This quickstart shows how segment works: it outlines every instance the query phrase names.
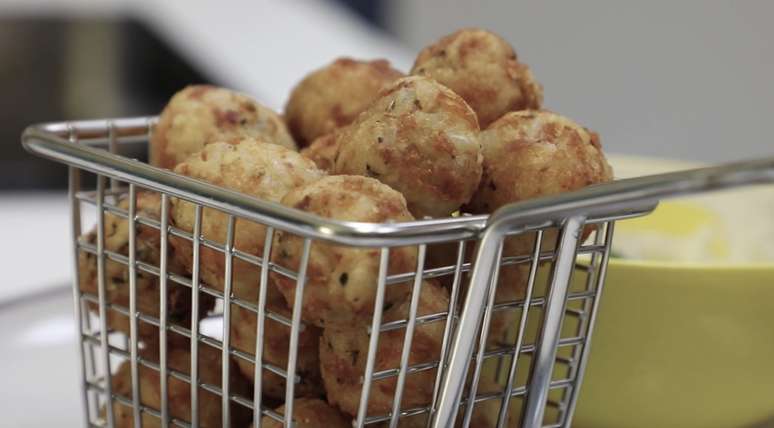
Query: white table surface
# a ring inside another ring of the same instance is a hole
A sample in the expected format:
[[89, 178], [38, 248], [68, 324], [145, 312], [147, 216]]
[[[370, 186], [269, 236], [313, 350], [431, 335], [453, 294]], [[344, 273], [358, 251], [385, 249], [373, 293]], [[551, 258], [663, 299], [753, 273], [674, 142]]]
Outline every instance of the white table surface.
[[57, 287], [69, 286], [70, 276], [72, 270], [71, 259], [69, 211], [66, 191], [28, 193], [6, 192], [0, 193], [0, 263], [3, 273], [3, 280], [0, 284], [0, 304], [28, 294], [33, 294]]
[[78, 356], [72, 306], [72, 296], [69, 288], [60, 287], [57, 291], [9, 305], [0, 305], [0, 376], [3, 380], [3, 385], [0, 389], [0, 412], [3, 416], [2, 426], [18, 428], [67, 427], [83, 426], [82, 403], [79, 389]]

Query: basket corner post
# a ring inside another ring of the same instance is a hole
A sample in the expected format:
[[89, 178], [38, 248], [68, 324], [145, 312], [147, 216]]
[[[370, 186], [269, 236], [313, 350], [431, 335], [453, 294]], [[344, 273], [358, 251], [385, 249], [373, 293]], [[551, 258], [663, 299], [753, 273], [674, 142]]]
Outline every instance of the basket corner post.
[[522, 421], [522, 426], [526, 428], [538, 427], [542, 426], [548, 398], [556, 356], [561, 334], [562, 325], [578, 247], [585, 222], [585, 217], [576, 216], [569, 218], [564, 222], [557, 247], [555, 263], [551, 273], [549, 293], [547, 297], [543, 326], [535, 352], [535, 361], [530, 382], [527, 387], [527, 398]]
[[479, 247], [476, 254], [467, 295], [460, 313], [460, 319], [450, 349], [449, 363], [443, 378], [437, 407], [432, 415], [431, 428], [443, 428], [454, 426], [463, 392], [470, 362], [476, 342], [475, 338], [481, 324], [494, 272], [499, 262], [498, 257], [505, 234], [505, 223], [499, 222], [488, 227], [481, 238]]

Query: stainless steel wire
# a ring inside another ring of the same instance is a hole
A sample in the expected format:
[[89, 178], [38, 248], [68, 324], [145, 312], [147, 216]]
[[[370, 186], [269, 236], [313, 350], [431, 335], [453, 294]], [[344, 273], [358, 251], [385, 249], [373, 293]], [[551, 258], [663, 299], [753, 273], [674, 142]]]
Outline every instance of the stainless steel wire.
[[[474, 368], [473, 375], [470, 381], [469, 394], [464, 413], [463, 426], [469, 426], [475, 405], [476, 394], [480, 379], [480, 375], [486, 347], [493, 309], [496, 292], [496, 285], [498, 281], [501, 266], [496, 264], [494, 270], [491, 274], [491, 283], [488, 288], [488, 300], [484, 312], [481, 330], [478, 334], [478, 352], [474, 360]], [[495, 257], [498, 260], [502, 259], [503, 249], [504, 242], [501, 241]]]
[[293, 424], [293, 416], [295, 384], [291, 379], [295, 379], [298, 353], [298, 340], [302, 324], [301, 320], [304, 292], [307, 276], [307, 271], [311, 247], [311, 239], [304, 240], [299, 272], [295, 290], [292, 312], [292, 322], [289, 345], [287, 369], [285, 401], [284, 424], [285, 428], [292, 428]]
[[377, 283], [377, 287], [369, 339], [369, 348], [367, 356], [359, 405], [357, 417], [354, 425], [358, 428], [363, 428], [367, 414], [367, 407], [373, 379], [375, 362], [379, 339], [380, 325], [382, 321], [384, 302], [384, 297], [386, 289], [386, 280], [389, 258], [389, 248], [382, 248], [380, 254], [380, 262]]
[[202, 212], [202, 207], [197, 205], [195, 208], [192, 247], [191, 300], [190, 354], [190, 368], [191, 382], [190, 386], [191, 406], [191, 424], [193, 428], [198, 428], [199, 422], [199, 366], [198, 362], [199, 346], [199, 323], [200, 301], [200, 293], [198, 289], [198, 285], [200, 281], [200, 259], [201, 247], [200, 242], [201, 234]]
[[[220, 396], [221, 424], [228, 427], [236, 418], [232, 405], [253, 410], [252, 421], [257, 428], [266, 416], [290, 428], [293, 424], [299, 357], [299, 337], [303, 329], [302, 309], [312, 246], [322, 243], [367, 248], [380, 254], [373, 315], [368, 326], [368, 349], [362, 371], [361, 388], [353, 423], [356, 428], [384, 422], [395, 428], [406, 418], [425, 415], [427, 427], [451, 427], [459, 413], [463, 426], [472, 422], [475, 405], [497, 402], [497, 427], [511, 426], [511, 417], [520, 417], [520, 427], [569, 426], [583, 378], [610, 251], [614, 221], [647, 214], [661, 198], [774, 180], [774, 158], [618, 182], [508, 206], [489, 216], [471, 216], [379, 224], [335, 221], [263, 201], [119, 156], [123, 144], [147, 144], [157, 119], [137, 118], [40, 124], [26, 129], [22, 143], [31, 152], [69, 165], [69, 194], [75, 270], [73, 288], [80, 351], [83, 405], [87, 426], [115, 426], [113, 404], [130, 407], [134, 424], [139, 427], [145, 414], [159, 418], [162, 426], [201, 426], [201, 390]], [[437, 360], [411, 364], [412, 340], [417, 327], [436, 322], [444, 322]], [[231, 348], [232, 304], [256, 314], [254, 354]], [[501, 266], [528, 265], [525, 295], [514, 301], [499, 302], [494, 298]], [[277, 230], [304, 238], [300, 265], [294, 270], [271, 261], [273, 237]], [[267, 318], [289, 329], [288, 364], [282, 368], [265, 360]], [[426, 280], [449, 280], [449, 306], [442, 312], [419, 315], [422, 288]], [[427, 405], [401, 408], [408, 376], [436, 369]], [[412, 285], [407, 319], [383, 322], [386, 288], [408, 283]], [[273, 274], [296, 282], [290, 317], [266, 307]], [[380, 333], [401, 329], [405, 332], [396, 367], [377, 370]], [[251, 253], [234, 246], [237, 225], [244, 220], [267, 226], [262, 250]], [[233, 293], [236, 261], [260, 268], [256, 301]], [[519, 312], [507, 344], [486, 348], [492, 317], [505, 311]], [[170, 413], [169, 379], [186, 382], [190, 389], [191, 417], [184, 421]], [[107, 286], [106, 263], [127, 267], [129, 305], [112, 300]], [[225, 268], [222, 291], [202, 281], [202, 251], [222, 253]], [[118, 251], [105, 245], [105, 214], [128, 221], [128, 249]], [[253, 397], [241, 397], [232, 384], [231, 359], [253, 362]], [[369, 414], [370, 393], [375, 383], [388, 380], [396, 385], [389, 414]], [[140, 312], [139, 274], [158, 277], [158, 316]], [[158, 267], [137, 255], [140, 228], [157, 229], [161, 241]], [[190, 326], [179, 325], [170, 318], [170, 291], [183, 287], [190, 291]], [[170, 334], [189, 338], [190, 367], [187, 373], [168, 366]], [[170, 198], [179, 198], [195, 204], [194, 230], [182, 230], [170, 222]], [[220, 384], [203, 383], [200, 345], [213, 347], [221, 351]], [[266, 408], [264, 370], [285, 379], [284, 412]], [[390, 251], [403, 246], [418, 246], [417, 268], [412, 272], [390, 272]], [[190, 276], [170, 268], [170, 239], [178, 239], [193, 247]], [[217, 210], [228, 215], [226, 242], [218, 242], [203, 234], [205, 210]], [[97, 256], [97, 294], [80, 288], [78, 255], [82, 253]], [[149, 406], [140, 396], [139, 378], [145, 369], [159, 373], [159, 406]], [[111, 362], [113, 358], [130, 363], [131, 394], [113, 392]], [[142, 356], [139, 322], [158, 328], [158, 362]], [[526, 233], [537, 236], [531, 254], [503, 254], [503, 240]], [[81, 203], [93, 205], [97, 212], [96, 243], [81, 239]], [[144, 217], [136, 204], [140, 192], [159, 192], [161, 205], [159, 219]], [[445, 265], [426, 266], [427, 254], [435, 244], [456, 247], [454, 260]], [[498, 391], [477, 390], [484, 363], [496, 360]], [[128, 340], [114, 342], [108, 312], [129, 317]], [[219, 338], [208, 336], [200, 323], [219, 315], [223, 323]], [[204, 296], [222, 301], [219, 312], [200, 320]], [[582, 290], [570, 289], [574, 270], [587, 272], [586, 285]], [[557, 248], [544, 248], [548, 229], [562, 228]], [[581, 243], [582, 229], [597, 224], [595, 243]], [[83, 172], [97, 175], [95, 190], [83, 189]], [[531, 332], [528, 320], [535, 311], [543, 316], [537, 332]], [[549, 282], [539, 282], [541, 264], [552, 263]], [[516, 396], [522, 405], [522, 415], [511, 414], [511, 401]], [[573, 334], [562, 336], [564, 324], [577, 322]], [[557, 410], [557, 420], [546, 419], [547, 409]], [[117, 203], [128, 192], [128, 209]], [[95, 327], [89, 308], [96, 308]]]
[[[97, 270], [98, 292], [100, 332], [100, 344], [102, 359], [106, 373], [111, 373], [110, 356], [108, 349], [107, 304], [107, 292], [106, 281], [104, 248], [105, 244], [105, 215], [102, 207], [104, 196], [105, 178], [101, 176], [97, 176], [97, 191], [98, 195], [97, 204]], [[107, 421], [110, 426], [114, 425], [115, 421], [112, 402], [112, 385], [109, 379], [106, 379], [105, 386], [105, 405]]]
[[169, 195], [161, 194], [161, 206], [160, 247], [159, 295], [159, 351], [160, 375], [160, 390], [161, 422], [162, 428], [167, 428], [169, 420], [168, 379], [167, 373], [168, 353], [168, 320], [167, 316], [168, 306], [168, 267], [169, 247], [168, 243], [169, 199]]
[[445, 324], [443, 338], [439, 360], [439, 369], [437, 370], [432, 399], [426, 424], [426, 428], [430, 426], [436, 407], [443, 373], [447, 363], [449, 350], [451, 342], [451, 335], [456, 324], [456, 312], [461, 285], [463, 271], [462, 268], [465, 258], [465, 242], [462, 241], [457, 244], [457, 255], [455, 263], [455, 267], [448, 308], [448, 316]]
[[541, 334], [536, 351], [523, 422], [527, 426], [540, 426], [543, 422], [545, 407], [556, 357], [557, 346], [560, 339], [561, 327], [571, 280], [579, 239], [585, 219], [581, 217], [570, 217], [562, 227], [557, 258], [553, 267], [550, 287], [546, 305], [546, 311]]
[[230, 408], [230, 363], [231, 350], [230, 346], [231, 304], [233, 281], [233, 257], [235, 226], [236, 220], [233, 215], [228, 217], [226, 237], [225, 266], [224, 273], [223, 310], [223, 319], [222, 334], [223, 338], [222, 347], [221, 365], [222, 401], [222, 427], [231, 427]]
[[514, 387], [513, 386], [516, 376], [517, 364], [519, 360], [518, 356], [521, 352], [526, 328], [528, 311], [532, 299], [532, 295], [535, 287], [539, 256], [543, 240], [543, 230], [536, 233], [533, 254], [533, 259], [531, 263], [526, 286], [526, 292], [519, 322], [515, 343], [511, 357], [511, 362], [507, 376], [502, 402], [498, 416], [497, 428], [504, 427], [508, 417], [509, 405]]
[[400, 360], [399, 370], [393, 400], [390, 424], [390, 428], [396, 428], [398, 424], [400, 413], [400, 408], [407, 372], [415, 327], [422, 287], [422, 273], [425, 261], [426, 249], [426, 245], [420, 245], [418, 249], [417, 260], [417, 273], [413, 282], [409, 313], [405, 331]]
[[80, 366], [80, 388], [82, 398], [83, 414], [88, 418], [90, 413], [89, 406], [88, 392], [85, 383], [90, 374], [87, 368], [88, 363], [87, 358], [87, 354], [84, 348], [85, 344], [81, 339], [84, 327], [83, 319], [88, 317], [88, 312], [83, 309], [84, 304], [81, 299], [79, 266], [78, 259], [79, 252], [78, 245], [78, 240], [81, 234], [80, 204], [75, 197], [77, 190], [80, 185], [80, 172], [76, 168], [68, 167], [69, 184], [68, 187], [68, 197], [71, 209], [70, 216], [70, 224], [73, 259], [73, 266], [72, 291], [78, 341], [78, 351]]
[[575, 382], [571, 389], [571, 396], [569, 397], [566, 414], [561, 422], [562, 426], [569, 426], [571, 422], [581, 387], [586, 366], [591, 348], [591, 340], [599, 306], [600, 299], [603, 289], [610, 252], [615, 224], [611, 222], [607, 224], [604, 239], [606, 249], [603, 253], [598, 268], [598, 273], [596, 279], [595, 293], [588, 318], [587, 325], [585, 329], [586, 342], [581, 353], [575, 376]]
[[[586, 277], [584, 285], [584, 291], [594, 291], [594, 295], [580, 301], [581, 309], [568, 307], [565, 311], [566, 323], [568, 323], [567, 316], [571, 319], [577, 319], [577, 324], [574, 329], [576, 337], [588, 337], [588, 328], [590, 321], [589, 313], [596, 299], [599, 294], [595, 285], [598, 284], [597, 278], [599, 274], [599, 265], [601, 257], [600, 253], [592, 253], [587, 267], [579, 266], [578, 269], [586, 272]], [[578, 374], [579, 365], [579, 361], [589, 342], [585, 342], [577, 347], [576, 345], [572, 350], [572, 356], [568, 358], [562, 357], [557, 357], [557, 361], [563, 362], [568, 365], [569, 369], [567, 379], [575, 379]], [[559, 409], [558, 420], [560, 425], [565, 425], [567, 418], [567, 406], [572, 400], [571, 398], [577, 390], [573, 385], [569, 385], [568, 387], [562, 390], [562, 396], [559, 402], [563, 404]], [[594, 236], [594, 245], [602, 245], [606, 242], [602, 227], [597, 224]]]
[[262, 407], [262, 394], [263, 366], [257, 362], [263, 361], [263, 350], [266, 314], [266, 305], [268, 295], [269, 257], [266, 256], [271, 253], [274, 232], [273, 228], [267, 228], [264, 243], [260, 278], [256, 328], [256, 339], [254, 365], [254, 369], [253, 428], [261, 428], [262, 413], [260, 410]]
[[129, 290], [130, 295], [129, 310], [130, 334], [129, 338], [130, 346], [130, 361], [133, 421], [135, 426], [141, 427], [142, 423], [139, 404], [140, 400], [139, 371], [137, 362], [139, 343], [137, 309], [138, 294], [137, 289], [136, 248], [136, 235], [137, 235], [135, 218], [136, 214], [136, 186], [130, 183], [129, 192], [128, 230], [129, 246], [128, 250]]

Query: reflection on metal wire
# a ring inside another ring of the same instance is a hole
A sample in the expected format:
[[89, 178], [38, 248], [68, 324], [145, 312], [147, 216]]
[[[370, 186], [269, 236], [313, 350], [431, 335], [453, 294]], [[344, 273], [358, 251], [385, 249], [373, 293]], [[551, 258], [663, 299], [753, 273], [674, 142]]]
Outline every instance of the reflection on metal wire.
[[[353, 417], [355, 427], [387, 422], [393, 428], [406, 418], [424, 418], [426, 426], [448, 427], [457, 420], [471, 425], [478, 412], [486, 412], [497, 426], [569, 426], [587, 359], [616, 220], [647, 214], [660, 198], [758, 182], [774, 181], [774, 159], [618, 182], [505, 207], [491, 216], [465, 216], [390, 224], [353, 223], [326, 219], [217, 187], [110, 153], [126, 142], [147, 141], [155, 118], [46, 124], [28, 128], [23, 137], [24, 146], [33, 153], [70, 165], [70, 196], [76, 273], [79, 253], [95, 254], [98, 265], [98, 293], [82, 290], [77, 273], [73, 285], [81, 351], [84, 410], [91, 424], [114, 426], [114, 406], [130, 406], [135, 424], [147, 417], [161, 418], [162, 426], [199, 426], [202, 390], [220, 397], [223, 426], [233, 420], [235, 405], [252, 411], [256, 428], [265, 416], [291, 427], [296, 385], [303, 376], [298, 370], [299, 336], [305, 328], [301, 312], [311, 248], [321, 242], [372, 249], [380, 254], [373, 315], [367, 329], [369, 335], [357, 412]], [[248, 352], [231, 348], [230, 325], [232, 304], [257, 314], [256, 347]], [[275, 230], [304, 237], [303, 255], [297, 270], [277, 265], [269, 260]], [[285, 368], [266, 362], [263, 352], [267, 318], [289, 330], [290, 344]], [[266, 304], [270, 275], [280, 275], [295, 281], [295, 303], [290, 317], [271, 310]], [[262, 253], [250, 254], [233, 245], [236, 218], [268, 226]], [[444, 324], [435, 361], [411, 362], [414, 332], [437, 323]], [[440, 312], [419, 315], [418, 308], [424, 280], [444, 280], [451, 290], [449, 305]], [[238, 260], [261, 269], [256, 301], [232, 294], [233, 264]], [[413, 283], [407, 318], [383, 321], [384, 296], [390, 286]], [[128, 268], [130, 295], [128, 307], [110, 299], [105, 276], [106, 262]], [[495, 300], [501, 270], [523, 267], [528, 273], [523, 295], [503, 302]], [[431, 370], [432, 394], [425, 405], [406, 408], [401, 401], [409, 378]], [[130, 239], [125, 253], [106, 248], [103, 227], [106, 214], [129, 221]], [[223, 291], [201, 281], [201, 247], [222, 254], [225, 270]], [[139, 312], [137, 275], [159, 278], [159, 316]], [[191, 276], [171, 271], [168, 258], [170, 236], [190, 242], [193, 248]], [[194, 231], [179, 230], [167, 221], [170, 198], [181, 198], [196, 204]], [[170, 323], [168, 293], [179, 286], [191, 291], [191, 325]], [[231, 385], [230, 359], [248, 360], [254, 364], [254, 396], [244, 396]], [[138, 258], [135, 232], [141, 227], [159, 232], [161, 255], [158, 266]], [[229, 218], [226, 242], [216, 242], [202, 236], [203, 208], [223, 211]], [[268, 407], [262, 394], [264, 370], [285, 380], [285, 415]], [[404, 332], [397, 366], [377, 367], [380, 335], [397, 330]], [[171, 414], [168, 379], [188, 383], [192, 413], [187, 421]], [[220, 385], [204, 383], [198, 364], [203, 346], [218, 349], [222, 358]], [[140, 401], [139, 392], [140, 369], [160, 372], [161, 392], [158, 409]], [[172, 335], [189, 339], [191, 365], [187, 373], [167, 364], [168, 342]], [[419, 258], [414, 272], [387, 272], [391, 251], [400, 246], [416, 246]], [[132, 396], [124, 396], [111, 389], [112, 359], [131, 361]], [[159, 361], [142, 357], [138, 323], [159, 327]], [[381, 381], [396, 385], [389, 412], [377, 414], [369, 412], [372, 389]], [[161, 220], [143, 217], [134, 200], [138, 192], [161, 193]], [[81, 207], [97, 209], [98, 228], [96, 243], [80, 239]], [[108, 321], [108, 313], [130, 317], [129, 340], [114, 342]], [[512, 313], [508, 334], [492, 346], [489, 332], [493, 318]], [[440, 243], [453, 249], [455, 257], [445, 265], [428, 265], [425, 255]], [[524, 237], [535, 239], [531, 254], [503, 254], [503, 242]], [[202, 296], [217, 298], [216, 312], [200, 320], [199, 310]], [[222, 316], [221, 334], [213, 338], [205, 324]], [[97, 174], [96, 189], [82, 189], [81, 175]], [[130, 195], [129, 209], [118, 208], [117, 196]], [[593, 229], [592, 240], [582, 240], [582, 231]], [[97, 323], [90, 321], [89, 308], [97, 308]], [[555, 245], [545, 238], [548, 234], [561, 236]], [[487, 369], [496, 362], [497, 371]]]

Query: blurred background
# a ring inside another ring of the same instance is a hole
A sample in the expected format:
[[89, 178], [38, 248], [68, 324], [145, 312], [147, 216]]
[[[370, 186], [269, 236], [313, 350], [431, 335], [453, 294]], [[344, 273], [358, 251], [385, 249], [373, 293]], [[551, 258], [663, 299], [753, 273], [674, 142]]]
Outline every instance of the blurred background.
[[0, 127], [0, 189], [64, 188], [63, 168], [24, 154], [17, 141], [24, 126], [41, 121], [157, 114], [172, 93], [191, 82], [210, 82], [244, 90], [275, 109], [281, 109], [292, 86], [309, 71], [340, 55], [389, 58], [399, 68], [408, 70], [418, 49], [447, 33], [464, 26], [480, 26], [498, 32], [514, 45], [521, 60], [529, 64], [545, 88], [545, 105], [600, 132], [607, 150], [613, 153], [639, 154], [714, 162], [763, 155], [770, 146], [770, 117], [774, 117], [774, 47], [771, 20], [774, 4], [765, 0], [736, 2], [694, 0], [678, 2], [659, 1], [628, 4], [612, 1], [554, 4], [538, 2], [410, 1], [267, 1], [218, 3], [174, 1], [156, 2], [26, 1], [0, 0]]
[[[57, 425], [72, 426], [79, 420], [75, 353], [71, 340], [71, 312], [67, 279], [70, 273], [65, 167], [30, 156], [21, 148], [19, 137], [24, 127], [35, 122], [157, 114], [175, 91], [190, 83], [210, 82], [248, 92], [271, 107], [281, 109], [292, 86], [305, 74], [342, 54], [362, 58], [386, 57], [398, 68], [408, 71], [419, 48], [460, 27], [480, 26], [497, 32], [514, 45], [521, 61], [528, 63], [545, 89], [545, 106], [600, 132], [607, 152], [710, 162], [759, 157], [774, 152], [771, 121], [774, 116], [774, 26], [774, 3], [766, 0], [735, 2], [708, 0], [673, 1], [497, 2], [452, 0], [226, 1], [182, 1], [0, 0], [0, 242], [0, 259], [6, 274], [0, 290], [0, 365], [18, 372], [0, 392], [0, 412], [11, 418], [11, 426], [48, 426], [16, 403], [59, 397], [55, 404], [69, 419], [52, 410]], [[16, 315], [14, 311], [42, 295], [65, 302], [50, 305], [53, 322]], [[26, 375], [62, 378], [56, 387], [22, 393]], [[56, 368], [41, 366], [41, 348], [63, 356]]]

